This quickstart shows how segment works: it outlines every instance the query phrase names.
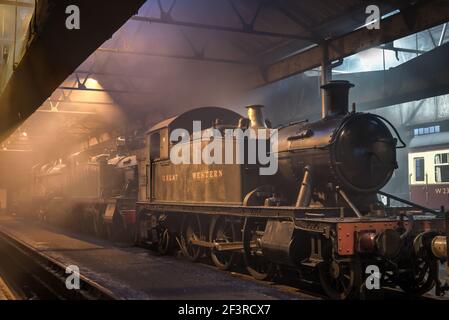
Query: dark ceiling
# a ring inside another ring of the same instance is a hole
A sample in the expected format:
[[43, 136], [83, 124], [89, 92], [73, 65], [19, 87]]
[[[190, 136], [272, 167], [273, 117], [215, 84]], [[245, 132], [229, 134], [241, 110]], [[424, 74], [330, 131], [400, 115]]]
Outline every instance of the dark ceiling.
[[[148, 0], [135, 15], [89, 57], [76, 70], [28, 121], [20, 129], [29, 132], [29, 137], [67, 134], [71, 136], [84, 137], [107, 131], [121, 132], [147, 126], [187, 109], [207, 105], [220, 105], [233, 108], [241, 112], [241, 106], [235, 105], [240, 96], [252, 88], [247, 75], [262, 72], [263, 67], [331, 38], [346, 34], [364, 25], [367, 17], [365, 10], [368, 5], [377, 4], [384, 15], [399, 9], [406, 11], [411, 5], [421, 1], [403, 0], [377, 1], [369, 0], [303, 0]], [[86, 78], [95, 79], [99, 84], [83, 83]], [[49, 131], [43, 128], [43, 123], [48, 123]], [[52, 110], [60, 112], [46, 112]]]
[[[245, 0], [178, 0], [147, 1], [136, 16], [132, 18], [107, 42], [103, 45], [78, 69], [78, 73], [84, 77], [88, 75], [97, 79], [119, 105], [125, 109], [128, 115], [136, 111], [138, 119], [142, 117], [142, 112], [151, 116], [150, 122], [155, 122], [180, 111], [200, 105], [221, 105], [232, 106], [237, 97], [252, 88], [246, 75], [259, 71], [262, 67], [308, 47], [318, 44], [327, 39], [352, 31], [366, 22], [365, 8], [374, 1], [349, 0], [287, 1]], [[412, 1], [378, 1], [384, 15]]]

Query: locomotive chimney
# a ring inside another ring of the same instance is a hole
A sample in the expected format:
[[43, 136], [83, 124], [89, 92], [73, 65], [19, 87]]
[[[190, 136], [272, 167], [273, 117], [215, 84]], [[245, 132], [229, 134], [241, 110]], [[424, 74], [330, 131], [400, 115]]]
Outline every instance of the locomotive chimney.
[[326, 101], [326, 112], [325, 117], [340, 115], [344, 115], [348, 113], [349, 89], [355, 86], [348, 81], [342, 80], [334, 80], [320, 87], [325, 91]]
[[258, 129], [267, 128], [267, 126], [264, 119], [262, 109], [265, 106], [261, 105], [250, 105], [252, 106], [247, 106], [247, 111], [248, 117], [250, 121], [250, 125], [249, 127], [253, 129]]

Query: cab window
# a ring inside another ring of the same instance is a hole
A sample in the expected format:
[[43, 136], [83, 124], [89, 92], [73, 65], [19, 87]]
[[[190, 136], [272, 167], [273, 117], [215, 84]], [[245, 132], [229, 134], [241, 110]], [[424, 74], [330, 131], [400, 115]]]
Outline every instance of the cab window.
[[153, 133], [150, 138], [150, 157], [152, 161], [157, 160], [159, 159], [161, 155], [160, 152], [160, 143], [161, 137], [159, 132], [155, 132], [157, 133]]

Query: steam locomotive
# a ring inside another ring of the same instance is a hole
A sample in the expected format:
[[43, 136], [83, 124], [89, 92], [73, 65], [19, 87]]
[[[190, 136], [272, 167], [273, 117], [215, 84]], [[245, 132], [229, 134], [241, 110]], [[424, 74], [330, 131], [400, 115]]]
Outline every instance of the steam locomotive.
[[[319, 121], [293, 123], [276, 129], [278, 136], [278, 149], [271, 149], [266, 153], [276, 156], [279, 168], [274, 175], [260, 175], [259, 171], [265, 164], [247, 162], [255, 151], [248, 148], [252, 139], [266, 139], [269, 146], [273, 131], [263, 117], [261, 105], [248, 107], [248, 119], [226, 109], [211, 107], [195, 109], [156, 124], [147, 133], [147, 154], [141, 165], [139, 200], [136, 205], [134, 243], [151, 245], [165, 255], [178, 245], [185, 256], [194, 262], [209, 252], [212, 261], [220, 269], [231, 269], [242, 254], [248, 273], [258, 279], [267, 279], [278, 271], [286, 268], [298, 271], [301, 277], [319, 281], [326, 294], [334, 299], [343, 299], [362, 294], [366, 289], [366, 270], [379, 270], [374, 274], [383, 286], [398, 286], [408, 293], [421, 295], [435, 286], [437, 294], [442, 294], [447, 288], [438, 278], [438, 263], [447, 258], [445, 211], [435, 211], [380, 191], [397, 168], [396, 149], [405, 146], [396, 130], [387, 119], [373, 114], [348, 111], [348, 95], [351, 84], [345, 81], [334, 81], [322, 87], [327, 97], [327, 115]], [[224, 139], [226, 129], [265, 129], [265, 136], [234, 137], [231, 143], [222, 143], [214, 156], [225, 157], [225, 152], [244, 140], [244, 163], [194, 162], [195, 145], [209, 151], [210, 136], [195, 135], [193, 121], [198, 121], [223, 134], [213, 140]], [[184, 141], [187, 163], [174, 164], [171, 158], [181, 147], [171, 138], [174, 131], [181, 128], [190, 139]], [[404, 203], [402, 207], [387, 206], [378, 200], [379, 195]]]
[[130, 230], [134, 225], [134, 221], [129, 219], [134, 216], [135, 204], [137, 200], [137, 151], [133, 154], [126, 151], [123, 139], [119, 139], [115, 148], [104, 153], [92, 155], [88, 152], [79, 152], [63, 158], [44, 164], [38, 164], [32, 168], [31, 199], [28, 210], [35, 217], [47, 222], [115, 240], [126, 240]]
[[[261, 106], [248, 106], [248, 118], [225, 108], [205, 107], [191, 110], [156, 124], [145, 135], [146, 146], [137, 156], [125, 157], [100, 156], [87, 161], [39, 168], [34, 185], [46, 183], [45, 205], [56, 207], [61, 212], [72, 212], [72, 225], [84, 220], [96, 234], [108, 233], [110, 237], [124, 233], [137, 245], [150, 246], [163, 254], [168, 254], [178, 247], [189, 260], [196, 261], [208, 254], [218, 269], [227, 270], [233, 268], [242, 257], [248, 272], [256, 279], [267, 279], [284, 270], [293, 270], [303, 278], [319, 282], [327, 295], [334, 299], [344, 299], [363, 294], [366, 290], [366, 276], [376, 276], [382, 286], [399, 287], [411, 294], [421, 295], [436, 286], [436, 294], [443, 294], [449, 287], [438, 278], [439, 262], [447, 260], [448, 252], [446, 241], [449, 225], [444, 210], [436, 211], [396, 197], [381, 191], [397, 167], [396, 149], [405, 146], [398, 133], [388, 120], [376, 115], [348, 110], [348, 95], [351, 84], [346, 81], [333, 81], [323, 87], [326, 93], [327, 115], [317, 122], [301, 121], [274, 129], [264, 118]], [[276, 161], [278, 167], [273, 174], [261, 175], [260, 171], [267, 168], [267, 163], [254, 158], [255, 153]], [[401, 207], [385, 205], [377, 199], [379, 195], [403, 203]], [[71, 194], [70, 211], [64, 200], [56, 194]], [[211, 158], [219, 161], [195, 161], [206, 153]], [[52, 176], [57, 176], [55, 193], [50, 192]], [[199, 132], [194, 126], [198, 121], [207, 127]], [[81, 194], [75, 197], [76, 191], [94, 194], [94, 198]], [[366, 274], [366, 270], [378, 270], [373, 274]], [[62, 185], [71, 192], [61, 192]], [[127, 170], [133, 178], [125, 178]], [[173, 158], [184, 159], [176, 163]]]

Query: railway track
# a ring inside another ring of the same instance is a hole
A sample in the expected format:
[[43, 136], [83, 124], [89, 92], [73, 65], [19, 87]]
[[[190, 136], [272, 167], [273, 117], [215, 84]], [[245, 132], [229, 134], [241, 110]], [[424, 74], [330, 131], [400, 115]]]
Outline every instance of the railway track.
[[[118, 299], [114, 294], [97, 283], [80, 275], [81, 290], [68, 290], [65, 285], [66, 276], [65, 271], [66, 266], [15, 237], [6, 230], [0, 228], [0, 278], [4, 279], [7, 285], [13, 292], [16, 299], [55, 300], [53, 299], [78, 300], [101, 299], [105, 300]], [[317, 283], [299, 280], [294, 274], [285, 274], [281, 277], [277, 277], [271, 282], [256, 280], [246, 273], [244, 267], [240, 266], [231, 271], [219, 271], [229, 273], [234, 277], [242, 280], [255, 282], [275, 290], [293, 294], [300, 300], [326, 300], [327, 298]], [[367, 300], [405, 300], [409, 299], [432, 300], [440, 298], [427, 294], [422, 297], [412, 297], [399, 290], [393, 289], [384, 289], [366, 297]], [[218, 271], [205, 256], [197, 263]], [[184, 259], [180, 250], [173, 258], [178, 259]], [[154, 251], [152, 254], [157, 255]]]
[[0, 274], [10, 289], [14, 293], [15, 299], [26, 300], [113, 300], [118, 299], [113, 293], [94, 282], [81, 275], [80, 276], [80, 288], [72, 290], [67, 289], [66, 284], [66, 266], [40, 252], [16, 238], [0, 230]]
[[[257, 280], [253, 278], [242, 270], [230, 272], [232, 275], [239, 278], [265, 284], [282, 291], [292, 293], [298, 296], [299, 299], [303, 299], [305, 295], [308, 300], [327, 300], [329, 299], [323, 291], [319, 284], [310, 281], [300, 280], [292, 275], [286, 276], [282, 278], [279, 278], [270, 282]], [[365, 300], [447, 300], [447, 297], [438, 297], [431, 293], [427, 293], [421, 296], [416, 296], [410, 295], [397, 288], [383, 288], [377, 291], [366, 294], [359, 299]], [[214, 267], [209, 264], [212, 269]]]

